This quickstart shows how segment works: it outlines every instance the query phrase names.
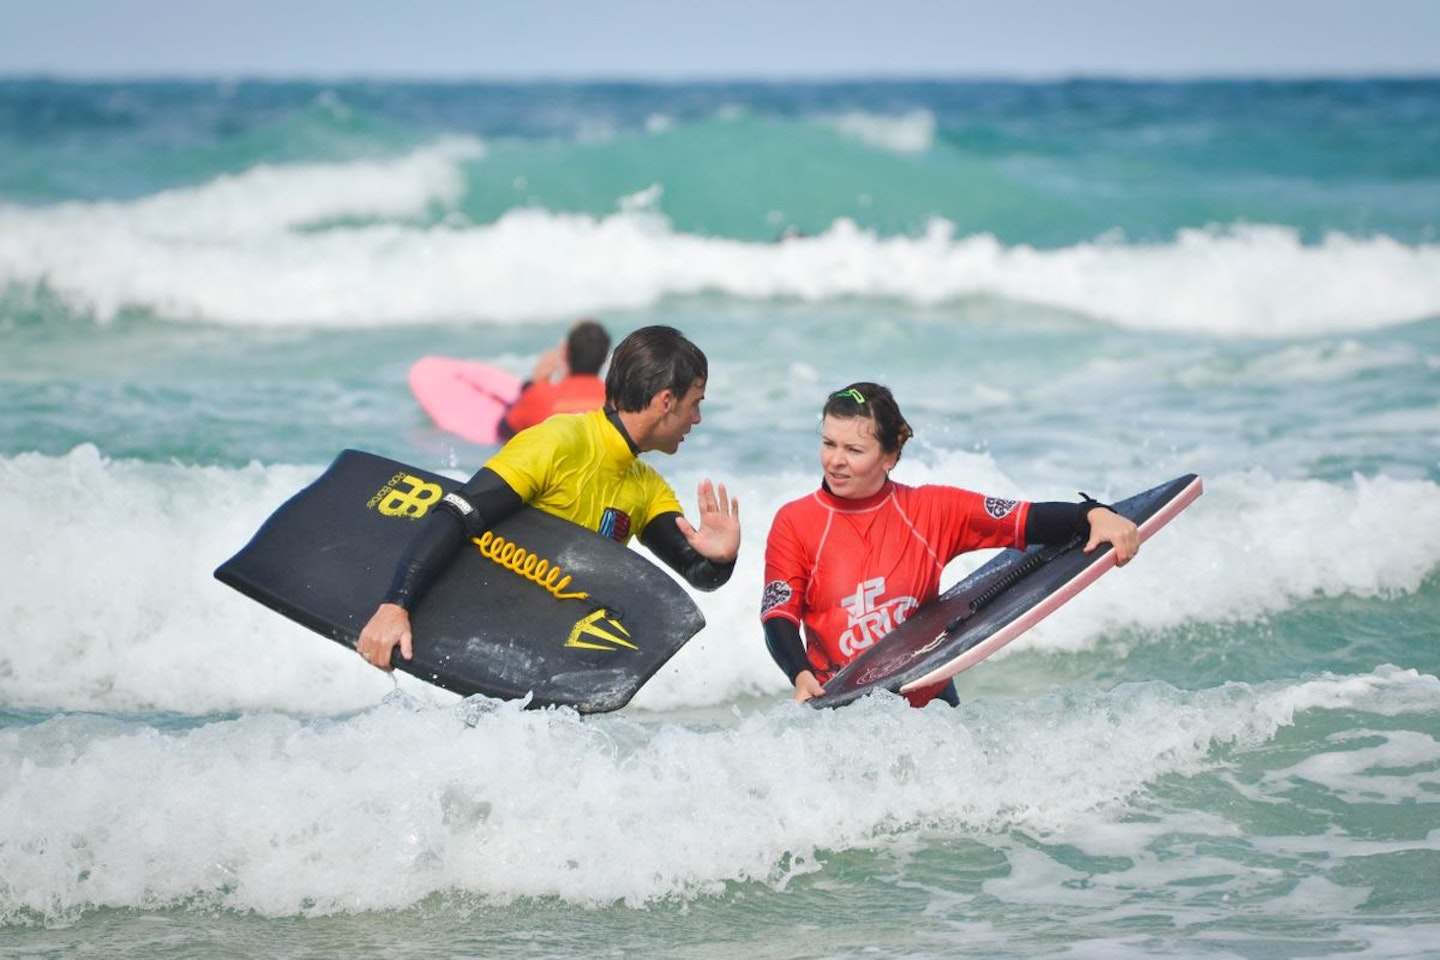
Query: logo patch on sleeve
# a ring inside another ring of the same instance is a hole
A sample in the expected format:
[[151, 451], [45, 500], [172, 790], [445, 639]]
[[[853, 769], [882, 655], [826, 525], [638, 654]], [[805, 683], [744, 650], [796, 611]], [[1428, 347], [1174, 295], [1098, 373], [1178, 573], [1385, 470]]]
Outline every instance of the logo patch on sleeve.
[[991, 497], [986, 497], [984, 504], [986, 512], [995, 519], [1002, 519], [1011, 513], [1017, 505], [1018, 501]]
[[762, 616], [777, 608], [783, 606], [792, 599], [792, 589], [789, 582], [778, 580], [766, 584], [762, 596], [761, 612]]
[[468, 516], [474, 512], [474, 508], [466, 498], [454, 492], [449, 492], [442, 498], [442, 502], [450, 505], [456, 509], [464, 516]]
[[630, 534], [631, 526], [631, 518], [626, 512], [614, 507], [607, 507], [603, 512], [598, 530], [600, 534], [622, 544], [627, 542]]

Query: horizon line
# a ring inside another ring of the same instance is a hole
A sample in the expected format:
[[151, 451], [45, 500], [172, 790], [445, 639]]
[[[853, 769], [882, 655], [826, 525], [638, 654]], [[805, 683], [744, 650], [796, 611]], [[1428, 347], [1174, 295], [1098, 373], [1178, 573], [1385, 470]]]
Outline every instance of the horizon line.
[[1159, 73], [1136, 70], [1075, 70], [995, 72], [987, 71], [870, 71], [807, 73], [743, 73], [651, 74], [601, 71], [585, 74], [543, 72], [475, 73], [404, 71], [324, 71], [318, 72], [259, 70], [238, 71], [138, 70], [132, 71], [0, 70], [0, 82], [111, 83], [224, 83], [247, 82], [299, 83], [401, 83], [447, 85], [487, 84], [580, 85], [736, 85], [884, 83], [1047, 83], [1092, 82], [1150, 83], [1369, 81], [1440, 81], [1440, 68], [1404, 70], [1372, 69], [1212, 71]]

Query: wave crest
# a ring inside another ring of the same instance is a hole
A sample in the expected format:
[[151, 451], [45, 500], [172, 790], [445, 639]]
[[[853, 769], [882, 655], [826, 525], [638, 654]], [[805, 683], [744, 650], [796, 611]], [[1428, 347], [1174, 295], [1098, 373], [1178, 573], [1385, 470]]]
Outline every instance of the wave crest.
[[74, 312], [106, 323], [128, 308], [171, 320], [254, 326], [366, 327], [458, 322], [514, 322], [647, 307], [667, 297], [712, 294], [743, 300], [823, 301], [852, 298], [934, 305], [980, 298], [1005, 299], [1136, 329], [1240, 337], [1310, 336], [1376, 329], [1440, 315], [1440, 245], [1332, 233], [1310, 245], [1290, 226], [1245, 224], [1180, 230], [1170, 242], [1137, 244], [1113, 236], [1053, 249], [1004, 244], [988, 233], [959, 235], [951, 222], [934, 218], [918, 236], [881, 235], [842, 217], [821, 234], [760, 243], [676, 231], [656, 205], [625, 204], [607, 217], [517, 207], [489, 223], [472, 223], [455, 211], [466, 193], [463, 165], [483, 161], [484, 145], [463, 138], [435, 144], [393, 161], [266, 167], [127, 203], [68, 203], [42, 208], [0, 206], [0, 284], [11, 292], [47, 290]]

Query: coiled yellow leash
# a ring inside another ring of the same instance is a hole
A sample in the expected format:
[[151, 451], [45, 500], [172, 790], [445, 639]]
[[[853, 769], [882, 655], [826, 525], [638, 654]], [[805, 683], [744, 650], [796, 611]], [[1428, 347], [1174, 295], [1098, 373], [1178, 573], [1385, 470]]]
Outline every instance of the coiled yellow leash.
[[585, 599], [589, 595], [585, 592], [564, 592], [572, 579], [557, 565], [487, 530], [473, 541], [486, 557], [517, 574], [536, 583], [559, 599]]

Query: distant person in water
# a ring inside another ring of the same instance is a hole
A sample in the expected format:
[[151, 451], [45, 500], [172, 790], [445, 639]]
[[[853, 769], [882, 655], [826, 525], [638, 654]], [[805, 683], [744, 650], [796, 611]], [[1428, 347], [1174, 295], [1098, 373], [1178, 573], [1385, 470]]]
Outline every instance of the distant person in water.
[[606, 377], [604, 406], [578, 414], [557, 414], [506, 442], [469, 481], [445, 496], [421, 522], [397, 566], [391, 583], [360, 635], [357, 650], [372, 665], [389, 671], [396, 646], [407, 660], [413, 653], [410, 612], [466, 543], [527, 504], [625, 544], [635, 538], [694, 588], [709, 591], [727, 583], [733, 571], [741, 536], [738, 502], [706, 478], [698, 485], [698, 526], [689, 523], [669, 482], [638, 456], [651, 450], [674, 455], [693, 426], [699, 425], [708, 375], [708, 360], [699, 348], [671, 326], [650, 326], [632, 332], [617, 346]]
[[502, 417], [498, 429], [500, 439], [507, 440], [520, 431], [539, 423], [556, 413], [580, 413], [602, 408], [605, 401], [605, 383], [598, 375], [608, 355], [611, 339], [605, 328], [595, 320], [583, 319], [572, 326], [566, 338], [559, 346], [544, 353], [536, 360], [529, 379], [523, 384], [521, 392]]
[[[1140, 545], [1137, 526], [1097, 501], [1034, 503], [998, 498], [946, 485], [906, 486], [889, 478], [912, 432], [888, 387], [861, 381], [829, 395], [822, 411], [820, 455], [821, 488], [779, 508], [767, 540], [761, 616], [767, 647], [792, 684], [798, 703], [819, 695], [832, 675], [938, 595], [944, 565], [962, 553], [983, 548], [1025, 548], [1030, 544], [1064, 543], [1076, 536], [1085, 538], [1085, 553], [1109, 542], [1121, 567], [1134, 557]], [[949, 680], [906, 694], [915, 707], [938, 697], [954, 705], [959, 700]]]

